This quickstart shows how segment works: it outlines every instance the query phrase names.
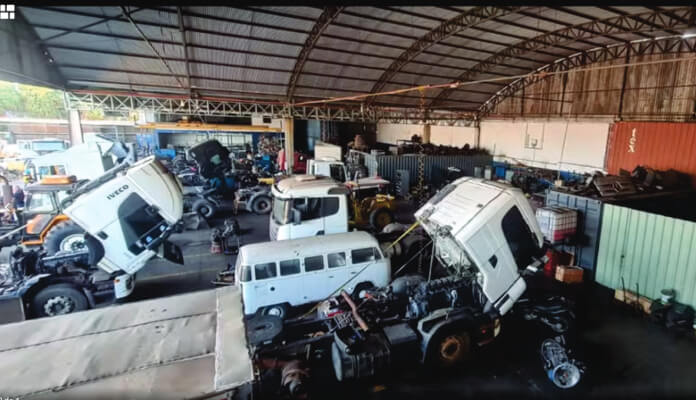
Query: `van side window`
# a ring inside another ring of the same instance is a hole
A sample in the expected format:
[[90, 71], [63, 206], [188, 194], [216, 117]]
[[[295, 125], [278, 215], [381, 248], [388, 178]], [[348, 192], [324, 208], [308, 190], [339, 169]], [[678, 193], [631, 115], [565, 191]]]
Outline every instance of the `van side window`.
[[308, 272], [313, 271], [320, 270], [324, 268], [323, 256], [319, 256], [307, 257], [304, 259], [305, 263], [305, 271]]
[[279, 266], [280, 264], [280, 272], [281, 276], [290, 275], [300, 273], [300, 259], [294, 259], [292, 260], [280, 261]]
[[328, 267], [331, 268], [341, 267], [346, 265], [346, 257], [344, 252], [341, 252], [337, 253], [332, 253], [327, 255], [328, 263]]
[[352, 250], [351, 255], [352, 259], [352, 263], [355, 264], [373, 261], [381, 259], [381, 257], [378, 249], [373, 247], [371, 248], [367, 248]]
[[257, 264], [254, 266], [255, 272], [255, 279], [258, 280], [266, 279], [274, 277], [277, 275], [276, 266], [275, 262], [270, 262], [268, 263]]

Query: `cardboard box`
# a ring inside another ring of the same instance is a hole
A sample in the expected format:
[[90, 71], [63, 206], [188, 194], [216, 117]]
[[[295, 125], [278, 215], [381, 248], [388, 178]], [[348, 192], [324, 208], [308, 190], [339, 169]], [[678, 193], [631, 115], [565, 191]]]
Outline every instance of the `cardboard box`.
[[556, 273], [555, 276], [556, 280], [567, 283], [579, 283], [583, 281], [583, 270], [581, 267], [573, 266], [562, 266], [558, 265], [556, 269]]
[[642, 310], [647, 314], [650, 314], [651, 304], [652, 306], [652, 300], [644, 296], [640, 296], [640, 299], [634, 292], [627, 290], [620, 289], [616, 289], [614, 298], [618, 301], [631, 305], [635, 306], [637, 301]]

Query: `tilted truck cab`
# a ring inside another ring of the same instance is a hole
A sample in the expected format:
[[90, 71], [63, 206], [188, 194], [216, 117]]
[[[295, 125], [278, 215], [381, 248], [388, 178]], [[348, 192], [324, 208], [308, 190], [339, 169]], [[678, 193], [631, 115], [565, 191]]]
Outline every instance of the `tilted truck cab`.
[[98, 256], [97, 266], [107, 272], [112, 273], [120, 270], [132, 275], [144, 266], [145, 262], [157, 254], [158, 248], [172, 232], [176, 223], [181, 219], [183, 212], [182, 184], [158, 162], [152, 156], [131, 165], [124, 174], [102, 182], [94, 181], [84, 186], [94, 183], [99, 185], [83, 194], [79, 194], [64, 211], [69, 218], [86, 230], [90, 237], [98, 241], [103, 249], [103, 255]]
[[540, 256], [543, 243], [543, 238], [530, 205], [521, 190], [508, 185], [476, 178], [463, 177], [446, 186], [415, 213], [416, 218], [433, 240], [437, 259], [456, 274], [463, 275], [472, 274], [488, 300], [485, 311], [496, 311], [502, 315], [508, 311], [525, 290], [526, 285], [519, 272], [530, 264], [535, 256]]

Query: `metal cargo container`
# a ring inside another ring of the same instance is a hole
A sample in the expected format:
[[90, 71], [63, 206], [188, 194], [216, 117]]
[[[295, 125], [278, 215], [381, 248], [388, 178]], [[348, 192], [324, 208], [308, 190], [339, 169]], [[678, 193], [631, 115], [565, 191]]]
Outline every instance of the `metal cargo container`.
[[605, 203], [602, 219], [601, 233], [595, 278], [598, 283], [614, 289], [625, 287], [653, 299], [660, 297], [660, 290], [667, 288], [676, 290], [676, 301], [696, 307], [696, 223]]
[[546, 193], [546, 206], [562, 206], [578, 210], [577, 242], [573, 245], [559, 246], [565, 251], [575, 254], [575, 263], [589, 271], [589, 277], [594, 274], [599, 246], [600, 228], [602, 213], [602, 201], [596, 199], [550, 190]]
[[475, 155], [471, 156], [459, 155], [420, 155], [416, 154], [398, 155], [376, 155], [351, 150], [352, 159], [360, 158], [367, 169], [370, 176], [378, 175], [392, 182], [396, 181], [397, 175], [396, 170], [408, 170], [410, 174], [409, 178], [412, 185], [417, 185], [418, 179], [419, 159], [422, 158], [425, 183], [438, 186], [445, 182], [448, 167], [455, 167], [463, 171], [463, 175], [474, 176], [474, 166], [491, 166], [493, 157], [489, 155]]
[[612, 125], [607, 152], [607, 169], [610, 174], [618, 174], [620, 169], [631, 171], [637, 166], [641, 165], [661, 170], [673, 169], [691, 175], [693, 181], [696, 185], [696, 123], [629, 122], [619, 122]]

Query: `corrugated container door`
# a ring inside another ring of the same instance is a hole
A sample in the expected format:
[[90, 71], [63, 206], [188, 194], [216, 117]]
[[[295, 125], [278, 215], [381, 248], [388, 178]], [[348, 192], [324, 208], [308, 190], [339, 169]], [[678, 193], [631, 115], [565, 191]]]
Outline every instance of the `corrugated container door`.
[[625, 288], [653, 299], [659, 298], [661, 289], [676, 289], [676, 301], [696, 307], [696, 223], [613, 205], [605, 204], [602, 220], [600, 241], [596, 275], [596, 282], [613, 289]]
[[640, 165], [660, 170], [674, 169], [691, 175], [693, 181], [696, 185], [696, 123], [625, 122], [618, 122], [613, 125], [607, 149], [607, 169], [610, 174], [618, 174], [620, 169], [632, 171], [636, 166]]

